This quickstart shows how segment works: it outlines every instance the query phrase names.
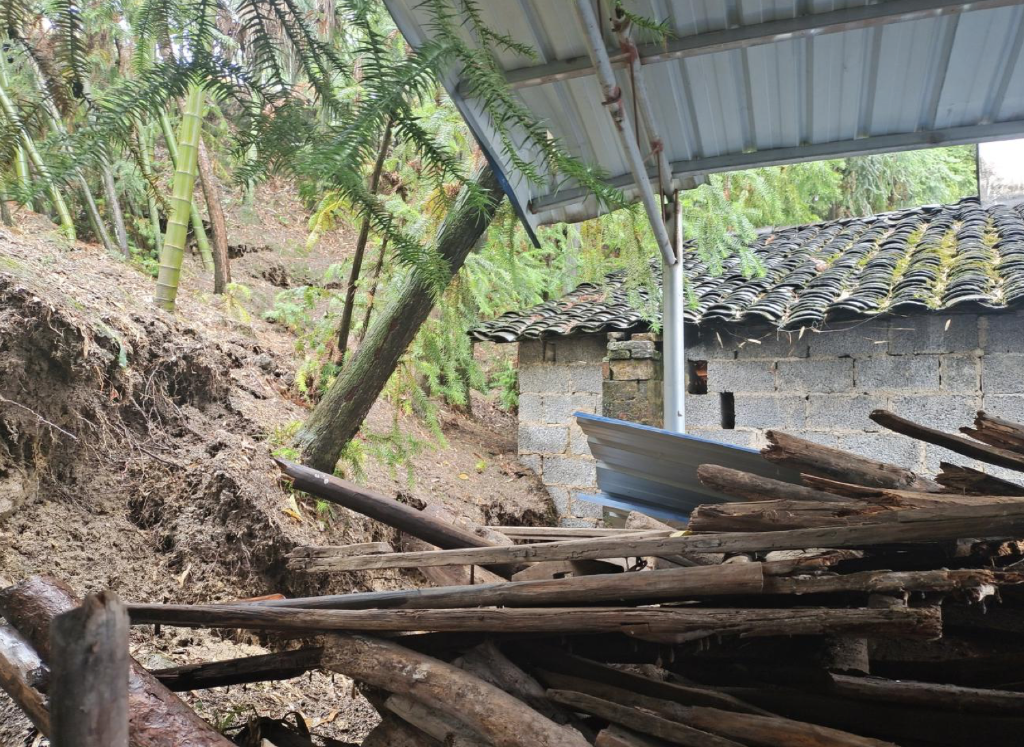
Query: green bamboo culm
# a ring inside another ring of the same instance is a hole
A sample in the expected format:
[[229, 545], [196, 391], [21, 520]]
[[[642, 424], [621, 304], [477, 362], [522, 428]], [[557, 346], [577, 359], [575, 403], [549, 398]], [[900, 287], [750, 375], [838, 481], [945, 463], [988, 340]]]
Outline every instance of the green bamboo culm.
[[[150, 156], [150, 144], [147, 129], [140, 124], [136, 130], [137, 141], [140, 155], [140, 163], [147, 186], [154, 183], [152, 164]], [[160, 219], [158, 206], [151, 189], [147, 187], [147, 203], [153, 234], [154, 248], [159, 256], [163, 245]]]
[[[0, 65], [0, 107], [8, 121], [17, 129], [21, 143], [21, 150], [34, 167], [38, 173], [48, 184], [48, 190], [51, 200], [59, 218], [62, 232], [71, 240], [75, 240], [75, 230], [73, 221], [67, 206], [60, 192], [49, 178], [49, 173], [42, 158], [24, 124], [21, 119], [17, 109], [7, 92], [8, 82], [5, 70]], [[23, 179], [21, 169], [25, 169], [24, 177], [27, 181], [27, 164], [21, 163], [21, 154], [19, 154], [18, 166], [19, 180]]]
[[201, 118], [204, 95], [203, 89], [196, 84], [190, 88], [183, 112], [177, 145], [178, 154], [172, 188], [167, 230], [159, 257], [159, 270], [154, 301], [161, 308], [170, 312], [174, 311], [189, 222], [198, 163], [198, 146], [201, 133]]
[[[204, 269], [212, 272], [214, 268], [212, 252], [202, 219], [194, 200], [190, 206], [190, 217], [194, 235], [196, 239], [196, 243]], [[172, 129], [169, 118], [166, 112], [161, 112], [159, 119], [161, 128], [165, 139], [167, 148], [172, 164], [177, 170], [178, 152], [177, 142]]]

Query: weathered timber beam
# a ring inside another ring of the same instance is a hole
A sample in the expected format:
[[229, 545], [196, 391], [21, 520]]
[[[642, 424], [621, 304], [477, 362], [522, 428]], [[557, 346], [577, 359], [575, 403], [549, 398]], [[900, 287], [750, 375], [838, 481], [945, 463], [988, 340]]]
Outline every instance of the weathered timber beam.
[[0, 629], [0, 686], [26, 715], [39, 732], [47, 736], [50, 732], [50, 719], [48, 709], [44, 698], [30, 683], [30, 674], [42, 666], [42, 661], [32, 646], [13, 627], [2, 625]]
[[945, 493], [1001, 495], [1006, 496], [1024, 496], [1024, 486], [971, 468], [940, 461], [940, 472], [935, 479], [945, 488]]
[[1011, 537], [1024, 531], [1024, 502], [971, 507], [955, 506], [947, 508], [909, 510], [894, 512], [895, 520], [890, 523], [775, 531], [723, 533], [647, 539], [598, 538], [514, 546], [402, 553], [348, 558], [340, 560], [346, 570], [365, 570], [387, 568], [412, 568], [430, 565], [459, 565], [593, 559], [619, 557], [637, 557], [708, 552], [754, 552], [791, 549], [859, 547], [895, 544], [933, 542], [968, 537]]
[[762, 531], [861, 524], [884, 519], [878, 514], [891, 513], [893, 509], [887, 506], [859, 501], [825, 502], [780, 499], [737, 503], [703, 504], [691, 511], [689, 529], [698, 532], [729, 532]]
[[697, 475], [703, 485], [727, 495], [753, 501], [760, 501], [776, 499], [798, 501], [846, 503], [848, 499], [842, 496], [811, 488], [716, 465], [707, 464], [698, 466]]
[[770, 430], [765, 433], [770, 444], [760, 452], [768, 460], [819, 476], [844, 482], [851, 482], [873, 487], [920, 490], [930, 492], [939, 492], [941, 485], [899, 466], [865, 458], [848, 452], [820, 445], [779, 431]]
[[315, 559], [324, 558], [345, 557], [355, 555], [360, 555], [389, 552], [394, 552], [393, 546], [386, 542], [369, 542], [345, 545], [311, 546], [298, 546], [294, 548], [285, 556], [290, 559], [309, 558]]
[[599, 733], [594, 743], [596, 747], [662, 747], [666, 744], [663, 740], [659, 740], [627, 730], [615, 724], [610, 725]]
[[498, 526], [492, 526], [487, 528], [497, 531], [517, 541], [547, 541], [559, 539], [573, 539], [612, 536], [623, 536], [633, 534], [647, 534], [652, 535], [657, 532], [672, 533], [673, 529], [661, 530], [641, 530], [626, 528], [557, 527]]
[[291, 679], [319, 667], [323, 649], [319, 646], [288, 651], [219, 661], [199, 663], [149, 671], [155, 678], [171, 691], [186, 691], [259, 682]]
[[985, 689], [933, 683], [889, 679], [869, 676], [861, 677], [838, 674], [832, 674], [830, 692], [840, 697], [925, 708], [938, 708], [953, 711], [1019, 716], [1024, 715], [1024, 693], [1005, 690]]
[[552, 689], [548, 691], [548, 696], [552, 701], [574, 710], [594, 715], [607, 721], [687, 747], [742, 747], [740, 743], [627, 706], [578, 692]]
[[[186, 744], [190, 747], [231, 747], [231, 743], [132, 659], [129, 664], [129, 734], [131, 747], [179, 747]], [[52, 578], [36, 576], [0, 591], [0, 612], [37, 650], [44, 661], [51, 663], [50, 629], [53, 618], [78, 606], [78, 600], [68, 586]]]
[[432, 738], [396, 716], [389, 714], [383, 714], [381, 722], [364, 738], [361, 747], [445, 747], [442, 743]]
[[129, 747], [128, 687], [129, 677], [129, 624], [124, 606], [113, 592], [87, 595], [81, 606], [56, 616], [51, 623], [51, 678], [50, 682], [51, 728], [50, 739], [53, 747]]
[[405, 695], [390, 695], [383, 704], [385, 709], [447, 747], [490, 747], [490, 743], [485, 741], [456, 719]]
[[463, 723], [496, 747], [521, 747], [527, 745], [538, 747], [587, 747], [587, 742], [578, 732], [556, 724], [509, 694], [449, 664], [405, 648], [395, 643], [362, 636], [334, 636], [327, 640], [323, 666], [353, 679], [396, 694], [410, 697]]
[[1020, 453], [1024, 453], [1024, 425], [990, 415], [983, 411], [978, 411], [974, 423], [975, 428], [960, 428], [962, 432], [986, 443]]
[[417, 610], [314, 610], [242, 606], [196, 607], [166, 605], [160, 609], [132, 610], [132, 624], [154, 623], [190, 627], [207, 627], [289, 631], [315, 633], [330, 631], [412, 631], [574, 634], [620, 632], [652, 640], [682, 642], [712, 635], [810, 635], [828, 632], [932, 639], [941, 635], [941, 622], [935, 609], [844, 609], [802, 608], [794, 610], [726, 609], [641, 607], [611, 608], [598, 607]]
[[1024, 454], [1014, 452], [974, 441], [970, 439], [916, 423], [886, 410], [874, 410], [869, 417], [875, 422], [897, 433], [948, 449], [962, 455], [988, 463], [1024, 472]]

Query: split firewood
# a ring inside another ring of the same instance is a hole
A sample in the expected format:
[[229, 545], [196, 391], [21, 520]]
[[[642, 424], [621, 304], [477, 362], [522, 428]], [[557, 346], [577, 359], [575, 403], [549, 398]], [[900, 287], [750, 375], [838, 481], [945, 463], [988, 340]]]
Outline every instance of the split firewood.
[[38, 690], [29, 683], [32, 673], [38, 670], [43, 664], [38, 654], [28, 641], [11, 626], [0, 625], [0, 686], [25, 713], [39, 732], [45, 735], [50, 735], [50, 716], [45, 700]]
[[149, 671], [153, 676], [171, 691], [186, 691], [260, 682], [292, 679], [319, 667], [322, 651], [320, 646], [214, 662], [199, 663]]
[[945, 462], [940, 462], [940, 472], [936, 479], [949, 493], [976, 494], [1014, 496], [1024, 496], [1024, 487], [1013, 482], [987, 474], [978, 470]]
[[988, 463], [1024, 472], [1024, 454], [993, 446], [916, 423], [886, 410], [874, 410], [869, 417], [875, 422], [895, 432], [938, 446], [948, 449], [962, 455]]
[[[135, 661], [129, 661], [129, 712], [130, 744], [134, 747], [177, 747], [188, 744], [192, 747], [231, 747], [231, 743], [214, 729]], [[34, 577], [0, 591], [0, 614], [30, 642], [44, 661], [51, 661], [50, 629], [54, 616], [78, 607], [79, 603], [71, 589], [61, 582], [45, 577]]]
[[779, 431], [770, 430], [765, 433], [770, 444], [760, 452], [767, 460], [819, 476], [842, 481], [855, 482], [866, 486], [938, 492], [942, 488], [939, 484], [896, 465], [880, 462], [805, 440]]
[[461, 722], [497, 747], [586, 747], [587, 741], [573, 730], [557, 725], [511, 695], [451, 665], [405, 648], [395, 643], [362, 636], [335, 636], [327, 640], [323, 666], [359, 681], [395, 694], [408, 696]]
[[754, 501], [775, 500], [846, 503], [845, 497], [795, 484], [769, 478], [717, 465], [706, 464], [698, 466], [697, 475], [703, 485], [727, 495]]

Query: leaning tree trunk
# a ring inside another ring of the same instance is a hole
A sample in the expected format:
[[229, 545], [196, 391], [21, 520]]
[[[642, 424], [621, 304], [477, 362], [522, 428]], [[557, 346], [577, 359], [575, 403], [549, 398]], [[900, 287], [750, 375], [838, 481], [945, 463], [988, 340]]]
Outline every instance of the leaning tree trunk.
[[115, 231], [115, 236], [119, 250], [126, 258], [130, 258], [130, 251], [123, 213], [120, 204], [112, 172], [108, 163], [104, 159], [100, 166], [102, 183], [107, 203], [107, 208], [111, 222]]
[[[367, 414], [434, 305], [435, 289], [421, 271], [413, 269], [393, 300], [377, 317], [361, 346], [310, 416], [298, 436], [304, 463], [325, 472], [332, 473], [346, 443], [355, 435]], [[485, 166], [476, 176], [476, 185], [489, 199], [484, 210], [468, 200], [465, 191], [444, 220], [436, 239], [437, 251], [447, 263], [451, 278], [459, 271], [469, 253], [488, 227], [503, 196], [498, 178], [489, 166]]]
[[213, 235], [214, 294], [224, 294], [227, 285], [231, 282], [226, 222], [220, 197], [206, 147], [200, 136], [198, 151], [198, 173], [205, 198]]
[[154, 301], [160, 307], [170, 312], [174, 311], [180, 273], [186, 242], [196, 176], [204, 93], [202, 88], [194, 85], [190, 90], [183, 113], [178, 146], [178, 156], [172, 188], [171, 209], [163, 248], [159, 260], [159, 271]]
[[373, 271], [370, 290], [367, 295], [366, 306], [362, 326], [358, 338], [357, 343], [360, 347], [368, 331], [379, 283], [379, 281], [387, 251], [388, 240], [386, 236], [382, 240], [376, 264]]
[[[214, 268], [212, 252], [202, 219], [194, 200], [190, 205], [190, 219], [197, 246], [204, 269], [211, 272]], [[176, 170], [178, 166], [178, 153], [177, 140], [173, 132], [168, 115], [162, 111], [159, 116], [159, 120], [170, 159]]]
[[[353, 257], [353, 262], [347, 285], [342, 317], [338, 327], [336, 344], [337, 348], [335, 362], [340, 366], [344, 364], [352, 320], [357, 288], [369, 233], [370, 225], [369, 217], [364, 216]], [[389, 120], [385, 129], [378, 155], [374, 166], [369, 185], [369, 190], [372, 195], [377, 193], [384, 162], [390, 145], [393, 123]]]

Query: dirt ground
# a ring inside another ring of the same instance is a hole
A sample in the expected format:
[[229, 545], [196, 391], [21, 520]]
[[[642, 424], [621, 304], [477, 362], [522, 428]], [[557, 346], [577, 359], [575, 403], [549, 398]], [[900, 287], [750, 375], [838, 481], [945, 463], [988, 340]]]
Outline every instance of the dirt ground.
[[[306, 215], [282, 187], [270, 186], [258, 196], [259, 213], [233, 205], [232, 245], [245, 245], [231, 265], [234, 279], [251, 289], [246, 322], [226, 308], [195, 259], [187, 257], [175, 316], [152, 307], [153, 279], [135, 267], [105, 255], [97, 246], [63, 242], [44, 219], [21, 212], [18, 228], [0, 230], [0, 584], [35, 574], [50, 574], [68, 582], [80, 593], [112, 588], [126, 601], [211, 602], [275, 593], [291, 595], [411, 587], [426, 583], [415, 571], [298, 576], [285, 570], [284, 555], [298, 544], [336, 544], [395, 539], [393, 530], [337, 507], [329, 517], [318, 513], [313, 502], [284, 490], [270, 456], [274, 434], [308, 414], [289, 386], [298, 364], [294, 336], [283, 327], [262, 320], [284, 277], [297, 284], [345, 256], [350, 236], [334, 233], [309, 252], [305, 249]], [[473, 401], [473, 416], [446, 411], [441, 416], [448, 448], [428, 449], [412, 459], [414, 482], [368, 460], [364, 482], [379, 491], [440, 504], [476, 522], [542, 523], [552, 510], [545, 492], [515, 457], [515, 420], [482, 396]], [[288, 682], [196, 692], [185, 697], [218, 727], [242, 722], [253, 713], [280, 718], [298, 711], [317, 734], [358, 743], [376, 721], [375, 712], [344, 678], [315, 673]], [[278, 643], [243, 634], [165, 628], [156, 636], [151, 628], [133, 629], [133, 655], [147, 667], [162, 667], [266, 652]], [[7, 700], [0, 695], [0, 747], [34, 745], [38, 741]], [[389, 403], [379, 400], [369, 418], [370, 426], [383, 431], [394, 415]], [[413, 416], [403, 416], [401, 426], [429, 439], [429, 430]]]

